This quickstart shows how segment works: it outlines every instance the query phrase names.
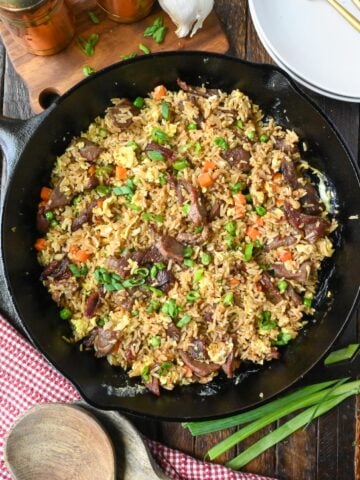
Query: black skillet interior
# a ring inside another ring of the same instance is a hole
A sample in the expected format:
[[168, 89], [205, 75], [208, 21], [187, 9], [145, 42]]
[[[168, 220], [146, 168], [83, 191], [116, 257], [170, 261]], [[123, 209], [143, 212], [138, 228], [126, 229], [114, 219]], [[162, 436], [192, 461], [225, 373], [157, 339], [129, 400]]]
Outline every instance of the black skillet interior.
[[[51, 362], [73, 382], [87, 401], [101, 408], [114, 408], [134, 413], [175, 420], [217, 417], [234, 413], [268, 399], [290, 386], [314, 365], [330, 346], [340, 332], [346, 321], [357, 297], [360, 267], [359, 242], [360, 226], [358, 220], [349, 220], [350, 216], [355, 215], [360, 204], [360, 188], [356, 170], [338, 136], [322, 115], [296, 88], [286, 75], [277, 68], [251, 64], [225, 56], [195, 52], [151, 55], [109, 67], [75, 87], [45, 113], [17, 161], [6, 195], [2, 227], [2, 246], [7, 278], [14, 304], [26, 330], [37, 346]], [[35, 212], [41, 186], [48, 183], [51, 169], [56, 156], [62, 153], [71, 138], [81, 132], [98, 115], [102, 114], [112, 97], [126, 96], [132, 98], [146, 95], [152, 88], [161, 83], [175, 90], [177, 77], [196, 85], [204, 84], [229, 91], [237, 87], [247, 94], [281, 125], [293, 129], [308, 143], [307, 159], [331, 178], [336, 186], [340, 207], [339, 219], [342, 225], [342, 243], [331, 265], [324, 269], [323, 275], [333, 293], [333, 298], [322, 300], [316, 322], [299, 336], [286, 350], [281, 358], [253, 373], [242, 375], [235, 382], [219, 378], [206, 387], [198, 385], [163, 392], [159, 399], [148, 393], [128, 397], [134, 390], [122, 370], [111, 368], [105, 360], [97, 360], [89, 353], [80, 353], [78, 347], [64, 342], [61, 336], [69, 333], [65, 324], [59, 319], [58, 311], [39, 281], [40, 270], [32, 246], [37, 235], [35, 228]]]

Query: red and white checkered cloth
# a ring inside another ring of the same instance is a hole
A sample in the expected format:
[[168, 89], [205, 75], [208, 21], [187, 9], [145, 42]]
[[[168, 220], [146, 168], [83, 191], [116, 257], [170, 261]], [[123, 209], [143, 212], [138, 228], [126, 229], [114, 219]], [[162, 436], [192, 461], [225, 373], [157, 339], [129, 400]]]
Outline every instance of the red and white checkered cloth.
[[[17, 417], [32, 406], [41, 403], [64, 402], [72, 402], [80, 399], [79, 394], [71, 384], [46, 361], [44, 357], [31, 346], [20, 334], [0, 316], [0, 480], [11, 480], [11, 476], [5, 466], [3, 458], [4, 437]], [[272, 480], [267, 477], [252, 474], [235, 472], [222, 466], [199, 461], [176, 450], [171, 449], [155, 441], [147, 440], [148, 445], [154, 457], [165, 472], [172, 480]]]

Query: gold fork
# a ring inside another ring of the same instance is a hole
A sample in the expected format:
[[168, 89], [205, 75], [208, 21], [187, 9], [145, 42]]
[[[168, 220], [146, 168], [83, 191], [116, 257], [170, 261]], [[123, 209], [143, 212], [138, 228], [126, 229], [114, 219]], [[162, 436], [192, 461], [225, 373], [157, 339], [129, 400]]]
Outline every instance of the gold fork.
[[[360, 21], [342, 5], [336, 0], [327, 0], [337, 11], [342, 17], [346, 20], [359, 32], [360, 32]], [[360, 8], [360, 0], [353, 0], [354, 4]]]

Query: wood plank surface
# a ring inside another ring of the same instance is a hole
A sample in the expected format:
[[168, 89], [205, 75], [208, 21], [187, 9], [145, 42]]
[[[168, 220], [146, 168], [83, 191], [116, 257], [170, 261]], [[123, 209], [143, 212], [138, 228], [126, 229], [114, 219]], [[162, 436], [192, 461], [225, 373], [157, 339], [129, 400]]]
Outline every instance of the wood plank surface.
[[[338, 407], [314, 422], [306, 429], [298, 432], [276, 447], [269, 450], [248, 465], [244, 470], [259, 473], [284, 480], [360, 480], [360, 397], [349, 399]], [[216, 0], [216, 11], [230, 42], [230, 53], [252, 61], [271, 63], [271, 58], [267, 54], [257, 36], [249, 14], [246, 0]], [[202, 459], [207, 450], [232, 430], [195, 439], [177, 423], [161, 422], [132, 418], [135, 424], [144, 434]], [[359, 105], [342, 102], [326, 98], [314, 93], [307, 92], [326, 114], [339, 130], [354, 158], [359, 161], [360, 133], [359, 129], [360, 111]], [[25, 87], [0, 48], [0, 72], [1, 76], [0, 93], [3, 103], [3, 113], [9, 116], [27, 118], [31, 113]], [[339, 347], [355, 341], [360, 341], [360, 316], [358, 311], [337, 343]], [[359, 361], [352, 370], [352, 375], [359, 376]], [[267, 431], [263, 430], [256, 436], [246, 443], [250, 443]], [[267, 432], [275, 427], [269, 426]]]
[[[110, 20], [102, 10], [96, 6], [95, 0], [68, 0], [75, 17], [76, 33], [75, 38], [65, 50], [55, 55], [45, 57], [33, 55], [27, 52], [25, 48], [17, 42], [5, 27], [3, 23], [0, 23], [0, 32], [8, 53], [17, 72], [24, 80], [28, 88], [32, 107], [35, 112], [39, 112], [46, 101], [46, 93], [53, 93], [62, 94], [85, 77], [82, 68], [86, 65], [98, 70], [121, 60], [123, 55], [133, 52], [142, 53], [138, 47], [140, 43], [144, 43], [154, 52], [169, 50], [206, 50], [222, 53], [227, 52], [229, 46], [227, 38], [224, 34], [217, 16], [213, 12], [207, 19], [202, 30], [192, 38], [180, 39], [175, 35], [173, 25], [169, 17], [163, 11], [161, 14], [168, 29], [165, 43], [159, 45], [151, 39], [143, 37], [143, 32], [160, 14], [160, 7], [155, 7], [151, 15], [140, 22], [124, 25]], [[76, 42], [78, 37], [88, 38], [93, 33], [97, 33], [101, 36], [96, 48], [96, 55], [88, 57], [81, 51]], [[97, 26], [92, 23], [88, 15], [89, 11], [95, 12], [101, 21]], [[46, 72], [46, 75], [39, 75], [39, 72]]]

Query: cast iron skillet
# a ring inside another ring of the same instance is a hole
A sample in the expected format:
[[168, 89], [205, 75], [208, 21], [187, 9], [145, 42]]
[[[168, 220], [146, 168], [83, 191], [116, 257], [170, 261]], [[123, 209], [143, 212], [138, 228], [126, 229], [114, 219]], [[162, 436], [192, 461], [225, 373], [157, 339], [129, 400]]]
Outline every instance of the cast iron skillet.
[[[36, 346], [61, 372], [73, 382], [86, 400], [97, 407], [108, 409], [113, 408], [128, 412], [172, 420], [210, 418], [231, 414], [265, 401], [284, 390], [305, 374], [325, 353], [343, 328], [357, 300], [360, 270], [359, 240], [360, 236], [360, 222], [348, 218], [357, 214], [360, 203], [359, 177], [356, 168], [339, 136], [331, 125], [305, 95], [300, 92], [286, 74], [276, 67], [252, 64], [222, 55], [194, 52], [170, 53], [151, 55], [112, 66], [82, 82], [56, 101], [48, 110], [28, 121], [4, 121], [0, 137], [6, 160], [2, 201], [1, 249], [9, 296], [24, 327]], [[144, 96], [159, 83], [175, 90], [177, 77], [196, 85], [205, 83], [213, 88], [221, 88], [229, 91], [237, 87], [245, 92], [282, 126], [295, 129], [301, 138], [306, 139], [309, 147], [306, 158], [331, 178], [336, 187], [340, 209], [339, 219], [342, 225], [341, 244], [333, 259], [322, 273], [322, 285], [328, 285], [333, 294], [331, 299], [321, 299], [317, 320], [288, 347], [279, 361], [275, 361], [253, 373], [244, 375], [235, 382], [219, 378], [206, 387], [200, 385], [178, 388], [171, 392], [163, 391], [159, 399], [149, 393], [132, 396], [123, 396], [129, 383], [125, 374], [119, 369], [114, 369], [104, 360], [96, 360], [91, 353], [81, 353], [77, 346], [66, 344], [61, 337], [69, 333], [64, 322], [59, 319], [58, 310], [39, 281], [40, 270], [33, 247], [37, 234], [35, 230], [35, 214], [41, 186], [46, 184], [56, 156], [62, 153], [72, 137], [79, 134], [98, 115], [103, 113], [111, 98], [119, 96], [135, 97]]]

